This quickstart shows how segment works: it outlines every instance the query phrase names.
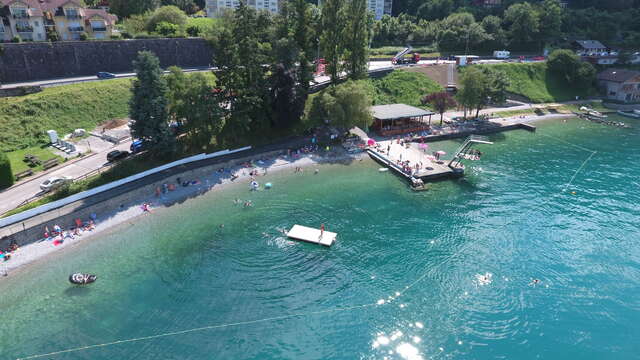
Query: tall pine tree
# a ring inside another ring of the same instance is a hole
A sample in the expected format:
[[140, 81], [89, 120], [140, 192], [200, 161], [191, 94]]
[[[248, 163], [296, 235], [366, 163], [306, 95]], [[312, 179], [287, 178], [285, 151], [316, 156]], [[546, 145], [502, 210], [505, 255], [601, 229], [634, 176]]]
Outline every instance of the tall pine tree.
[[165, 154], [175, 149], [175, 139], [172, 135], [168, 126], [168, 101], [166, 96], [168, 88], [157, 57], [150, 51], [141, 51], [133, 64], [137, 76], [132, 85], [132, 97], [129, 102], [129, 115], [134, 121], [131, 127], [132, 137], [144, 140], [150, 148], [155, 150], [154, 154]]
[[321, 16], [322, 33], [320, 37], [320, 44], [322, 55], [327, 63], [325, 70], [329, 75], [334, 85], [339, 78], [342, 67], [340, 63], [342, 59], [344, 51], [342, 38], [344, 26], [344, 15], [343, 4], [344, 0], [327, 0], [322, 2], [322, 18]]
[[372, 14], [368, 11], [367, 0], [349, 0], [345, 6], [345, 11], [343, 35], [344, 61], [344, 67], [347, 72], [348, 77], [352, 79], [361, 79], [367, 77], [368, 65], [368, 52], [371, 36], [371, 28], [373, 24]]

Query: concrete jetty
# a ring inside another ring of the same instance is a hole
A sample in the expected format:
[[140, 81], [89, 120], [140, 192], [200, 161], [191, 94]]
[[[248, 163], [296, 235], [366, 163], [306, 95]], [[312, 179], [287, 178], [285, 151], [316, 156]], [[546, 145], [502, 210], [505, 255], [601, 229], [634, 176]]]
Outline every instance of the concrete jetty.
[[[464, 168], [461, 164], [457, 166], [453, 167], [448, 166], [447, 162], [435, 159], [423, 149], [420, 148], [421, 144], [409, 142], [401, 144], [394, 140], [380, 141], [378, 147], [368, 149], [368, 154], [375, 160], [383, 165], [388, 167], [396, 173], [410, 181], [412, 177], [426, 181], [462, 176], [464, 172]], [[403, 166], [399, 163], [408, 161], [411, 165], [420, 164], [420, 169], [414, 169], [409, 173], [404, 171]]]

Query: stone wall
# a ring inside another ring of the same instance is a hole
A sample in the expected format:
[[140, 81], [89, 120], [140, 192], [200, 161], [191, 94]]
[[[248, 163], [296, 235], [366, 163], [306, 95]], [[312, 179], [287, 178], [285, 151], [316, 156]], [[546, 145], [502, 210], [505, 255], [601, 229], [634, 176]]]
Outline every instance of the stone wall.
[[99, 71], [112, 72], [133, 72], [132, 62], [139, 51], [146, 50], [153, 51], [159, 58], [163, 68], [174, 65], [185, 68], [210, 66], [213, 55], [213, 50], [206, 40], [198, 38], [177, 38], [173, 39], [150, 39], [107, 41], [70, 41], [72, 42], [3, 44], [4, 50], [0, 56], [0, 82], [9, 83], [94, 75]]

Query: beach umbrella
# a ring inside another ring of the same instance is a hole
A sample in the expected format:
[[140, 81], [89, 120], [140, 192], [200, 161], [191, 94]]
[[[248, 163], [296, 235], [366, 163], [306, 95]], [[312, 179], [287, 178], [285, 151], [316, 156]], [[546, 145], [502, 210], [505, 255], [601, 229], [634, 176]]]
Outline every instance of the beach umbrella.
[[443, 156], [441, 155], [446, 155], [446, 152], [442, 150], [440, 150], [436, 152], [438, 153], [436, 154]]
[[376, 145], [374, 144], [376, 143], [375, 140], [370, 138], [369, 140], [368, 138], [367, 144], [370, 146]]

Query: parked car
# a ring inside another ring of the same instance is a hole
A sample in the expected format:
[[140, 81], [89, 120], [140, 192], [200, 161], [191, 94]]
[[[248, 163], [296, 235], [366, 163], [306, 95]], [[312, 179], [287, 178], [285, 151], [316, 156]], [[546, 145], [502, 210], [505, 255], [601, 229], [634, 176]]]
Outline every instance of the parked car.
[[146, 143], [145, 141], [141, 140], [134, 140], [131, 145], [130, 148], [131, 153], [137, 153], [145, 149], [147, 144]]
[[40, 184], [40, 187], [43, 192], [48, 192], [56, 189], [67, 183], [71, 182], [72, 180], [71, 178], [63, 177], [51, 177]]
[[111, 79], [116, 78], [116, 75], [112, 73], [106, 72], [98, 72], [97, 74], [97, 78], [100, 79]]
[[126, 158], [130, 153], [127, 151], [116, 150], [109, 152], [107, 155], [107, 162], [111, 162], [119, 160]]

